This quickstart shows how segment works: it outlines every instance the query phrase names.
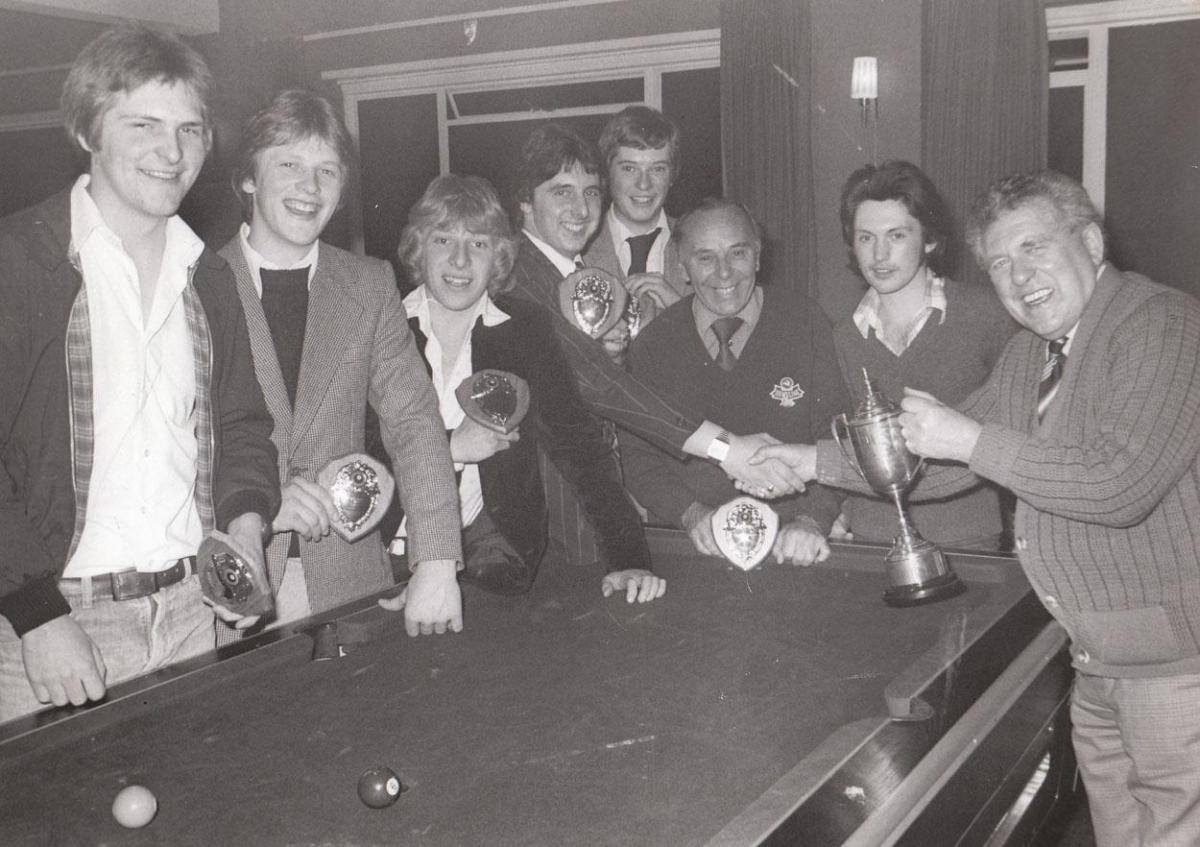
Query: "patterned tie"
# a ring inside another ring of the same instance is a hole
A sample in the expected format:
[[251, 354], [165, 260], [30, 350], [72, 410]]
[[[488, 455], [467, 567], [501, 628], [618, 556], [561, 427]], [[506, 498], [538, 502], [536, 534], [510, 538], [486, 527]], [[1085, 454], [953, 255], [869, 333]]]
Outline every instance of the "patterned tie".
[[628, 271], [628, 275], [646, 272], [648, 256], [654, 242], [661, 231], [661, 227], [642, 235], [631, 236], [626, 239], [630, 247], [631, 255], [631, 260]]
[[737, 359], [731, 348], [731, 339], [738, 329], [744, 322], [742, 318], [735, 317], [722, 317], [715, 320], [712, 324], [712, 330], [718, 341], [718, 352], [714, 360], [724, 371], [732, 371]]
[[1047, 359], [1043, 369], [1038, 393], [1037, 414], [1039, 423], [1053, 399], [1062, 376], [1065, 363], [1067, 357], [1063, 351], [1068, 340], [1064, 337], [1049, 342]]

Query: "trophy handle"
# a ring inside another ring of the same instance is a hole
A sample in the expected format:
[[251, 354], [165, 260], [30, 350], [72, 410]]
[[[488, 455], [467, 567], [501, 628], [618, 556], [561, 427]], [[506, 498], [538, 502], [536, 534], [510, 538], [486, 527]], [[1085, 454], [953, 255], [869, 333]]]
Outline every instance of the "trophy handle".
[[846, 443], [849, 439], [849, 435], [847, 419], [845, 414], [840, 414], [833, 417], [831, 421], [831, 432], [843, 455], [860, 477], [866, 481], [866, 477], [853, 452], [847, 450]]

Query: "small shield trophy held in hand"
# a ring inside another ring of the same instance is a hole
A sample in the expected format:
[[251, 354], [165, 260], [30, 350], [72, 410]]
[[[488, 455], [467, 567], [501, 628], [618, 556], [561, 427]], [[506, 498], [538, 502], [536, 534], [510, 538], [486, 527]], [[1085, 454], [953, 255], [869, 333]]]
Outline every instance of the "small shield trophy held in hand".
[[386, 512], [394, 492], [394, 480], [385, 466], [367, 454], [352, 453], [328, 463], [318, 474], [317, 483], [330, 493], [335, 507], [335, 519], [331, 526], [345, 541], [353, 543], [366, 535], [376, 527]]
[[236, 548], [230, 536], [214, 529], [202, 542], [197, 555], [197, 570], [200, 580], [202, 595], [212, 603], [241, 616], [262, 616], [273, 609], [273, 597], [264, 571], [254, 568]]
[[559, 284], [560, 309], [566, 318], [590, 337], [596, 339], [601, 337], [613, 327], [625, 315], [628, 292], [616, 277], [599, 268], [584, 268], [574, 272]]
[[911, 606], [955, 596], [965, 590], [940, 549], [918, 533], [908, 515], [904, 495], [915, 481], [923, 465], [923, 459], [908, 450], [899, 421], [901, 410], [878, 390], [864, 368], [866, 395], [852, 419], [840, 414], [832, 420], [832, 433], [847, 460], [874, 491], [893, 500], [899, 515], [899, 532], [885, 559], [891, 585], [884, 593], [884, 602], [894, 606]]
[[773, 508], [751, 497], [740, 496], [717, 508], [711, 518], [711, 528], [718, 547], [727, 560], [739, 568], [748, 571], [760, 564], [772, 550], [778, 533], [779, 519]]
[[456, 397], [465, 415], [485, 427], [504, 434], [510, 433], [518, 427], [528, 412], [530, 399], [529, 387], [525, 380], [514, 374], [496, 369], [487, 369], [476, 372], [461, 382], [456, 389]]

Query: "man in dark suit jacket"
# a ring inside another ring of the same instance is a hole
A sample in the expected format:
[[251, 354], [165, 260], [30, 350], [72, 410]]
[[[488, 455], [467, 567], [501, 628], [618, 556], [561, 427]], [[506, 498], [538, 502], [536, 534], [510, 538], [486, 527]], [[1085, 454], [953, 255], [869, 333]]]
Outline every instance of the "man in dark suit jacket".
[[664, 205], [679, 169], [680, 132], [674, 122], [657, 110], [644, 106], [630, 106], [617, 113], [606, 125], [599, 139], [599, 152], [607, 170], [610, 205], [603, 216], [599, 230], [583, 255], [585, 266], [602, 268], [622, 280], [639, 305], [642, 325], [690, 291], [685, 271], [679, 262], [677, 248], [670, 235], [675, 221], [665, 213]]
[[[778, 286], [759, 286], [757, 275], [762, 238], [745, 208], [725, 200], [708, 200], [682, 218], [674, 232], [694, 293], [665, 310], [632, 344], [629, 357], [633, 372], [668, 398], [700, 406], [706, 414], [749, 428], [760, 428], [785, 441], [815, 438], [827, 432], [830, 419], [848, 405], [828, 322], [815, 303]], [[720, 555], [710, 524], [715, 509], [739, 494], [731, 482], [708, 463], [677, 459], [634, 437], [621, 439], [626, 483], [639, 502], [660, 520], [686, 528], [699, 553]], [[773, 553], [779, 562], [810, 564], [830, 555], [825, 537], [837, 515], [842, 495], [820, 486], [775, 502], [781, 526]]]
[[[757, 446], [774, 440], [762, 434], [747, 436], [734, 434], [679, 403], [671, 401], [612, 361], [602, 345], [567, 320], [560, 311], [558, 289], [560, 283], [582, 263], [581, 252], [598, 226], [603, 188], [603, 174], [595, 149], [575, 132], [553, 122], [535, 129], [524, 146], [517, 166], [510, 212], [522, 228], [518, 253], [512, 270], [513, 294], [543, 306], [551, 316], [552, 328], [576, 376], [580, 392], [596, 413], [643, 437], [662, 450], [712, 459], [727, 475], [778, 497], [795, 491], [789, 467], [751, 466], [745, 461]], [[579, 511], [569, 505], [556, 514], [552, 497], [551, 536], [566, 543], [568, 559], [585, 562], [594, 548], [577, 518]], [[549, 469], [544, 467], [550, 488], [558, 488]]]
[[[621, 487], [619, 469], [599, 424], [579, 395], [573, 376], [553, 336], [546, 313], [536, 304], [504, 295], [516, 246], [507, 217], [491, 185], [481, 178], [446, 175], [434, 180], [411, 212], [399, 246], [399, 256], [418, 287], [404, 300], [413, 330], [431, 375], [459, 475], [465, 558], [463, 578], [500, 593], [523, 593], [531, 588], [547, 546], [547, 508], [539, 468], [539, 452], [545, 454], [576, 491], [599, 540], [599, 560], [607, 572], [600, 585], [605, 596], [622, 591], [630, 601], [648, 602], [662, 595], [666, 583], [650, 571], [649, 553], [637, 512]], [[504, 370], [525, 380], [530, 392], [529, 413], [515, 430], [500, 433], [467, 415], [455, 391], [461, 383], [482, 369]]]
[[393, 584], [390, 565], [376, 532], [349, 543], [329, 529], [335, 514], [329, 493], [316, 484], [316, 476], [329, 461], [364, 449], [364, 424], [368, 400], [379, 415], [381, 435], [394, 464], [396, 489], [408, 517], [408, 558], [413, 571], [403, 599], [409, 635], [462, 629], [461, 600], [455, 573], [462, 559], [456, 494], [448, 449], [434, 395], [411, 336], [390, 264], [350, 254], [318, 240], [340, 202], [354, 159], [353, 144], [329, 102], [307, 91], [282, 92], [247, 124], [234, 178], [248, 222], [221, 252], [234, 269], [246, 313], [257, 375], [276, 423], [273, 436], [278, 452], [284, 502], [273, 524], [275, 536], [266, 553], [282, 621], [318, 612]]

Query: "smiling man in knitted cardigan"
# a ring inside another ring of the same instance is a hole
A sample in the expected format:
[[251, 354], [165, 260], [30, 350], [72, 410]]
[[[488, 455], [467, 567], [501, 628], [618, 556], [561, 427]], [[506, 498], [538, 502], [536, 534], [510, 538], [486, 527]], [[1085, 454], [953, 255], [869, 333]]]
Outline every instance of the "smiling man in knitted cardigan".
[[[1072, 698], [1073, 739], [1088, 795], [1099, 846], [1200, 844], [1200, 377], [1200, 301], [1135, 274], [1121, 272], [1107, 262], [1100, 216], [1080, 184], [1056, 173], [1006, 177], [976, 201], [967, 238], [1008, 310], [1026, 330], [1013, 337], [984, 385], [955, 411], [928, 394], [908, 392], [901, 421], [910, 449], [935, 460], [914, 492], [917, 497], [940, 497], [983, 476], [1009, 488], [1017, 495], [1014, 546], [1034, 590], [1071, 637], [1076, 680]], [[849, 485], [854, 480], [833, 444], [792, 445], [769, 452], [789, 455], [799, 477]]]

